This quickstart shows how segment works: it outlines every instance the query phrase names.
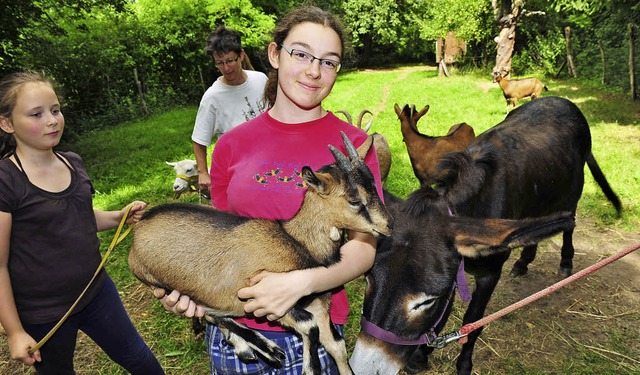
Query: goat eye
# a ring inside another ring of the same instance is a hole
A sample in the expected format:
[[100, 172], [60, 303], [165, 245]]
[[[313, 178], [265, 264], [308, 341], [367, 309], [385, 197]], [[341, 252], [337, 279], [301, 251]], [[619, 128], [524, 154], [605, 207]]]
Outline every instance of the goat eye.
[[348, 204], [354, 208], [356, 208], [360, 206], [361, 205], [361, 201], [359, 200], [350, 200]]

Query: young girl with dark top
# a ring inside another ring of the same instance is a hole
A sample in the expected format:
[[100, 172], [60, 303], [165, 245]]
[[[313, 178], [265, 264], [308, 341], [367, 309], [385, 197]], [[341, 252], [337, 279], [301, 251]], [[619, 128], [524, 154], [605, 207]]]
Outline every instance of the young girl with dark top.
[[11, 357], [35, 368], [39, 374], [74, 374], [73, 358], [78, 330], [82, 330], [105, 351], [108, 356], [132, 374], [165, 374], [158, 361], [139, 335], [128, 316], [113, 282], [105, 270], [101, 271], [70, 316], [40, 349], [30, 355], [29, 350], [51, 330], [74, 302], [93, 276], [101, 261], [97, 232], [117, 227], [129, 206], [128, 224], [138, 221], [147, 206], [144, 202], [135, 201], [119, 211], [104, 211], [93, 209], [92, 202], [93, 187], [80, 157], [76, 153], [53, 151], [61, 138], [65, 125], [58, 97], [50, 80], [37, 72], [26, 71], [9, 75], [0, 81], [0, 320], [6, 331]]

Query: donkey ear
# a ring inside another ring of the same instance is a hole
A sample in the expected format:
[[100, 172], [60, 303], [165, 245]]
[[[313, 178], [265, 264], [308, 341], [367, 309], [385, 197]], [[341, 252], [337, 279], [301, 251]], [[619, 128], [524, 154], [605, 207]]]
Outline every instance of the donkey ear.
[[451, 224], [454, 235], [455, 246], [461, 255], [472, 258], [489, 255], [527, 245], [535, 244], [558, 233], [575, 228], [575, 223], [572, 212], [562, 212], [543, 217], [519, 220], [503, 219], [484, 219], [457, 217], [451, 218]]

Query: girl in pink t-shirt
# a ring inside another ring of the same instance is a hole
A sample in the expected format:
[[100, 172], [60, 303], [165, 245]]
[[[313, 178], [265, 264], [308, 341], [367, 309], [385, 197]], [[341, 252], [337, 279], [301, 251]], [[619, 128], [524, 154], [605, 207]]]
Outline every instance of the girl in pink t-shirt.
[[[265, 97], [271, 108], [260, 116], [237, 127], [220, 137], [213, 151], [210, 173], [212, 204], [219, 209], [250, 217], [287, 220], [294, 216], [300, 207], [305, 190], [297, 173], [304, 164], [315, 169], [335, 161], [326, 145], [342, 146], [340, 131], [344, 132], [357, 148], [368, 137], [363, 131], [339, 119], [322, 107], [322, 102], [330, 93], [340, 69], [344, 49], [343, 30], [333, 15], [315, 7], [303, 7], [295, 10], [281, 20], [276, 27], [273, 40], [268, 47], [268, 57], [273, 69], [265, 90]], [[238, 297], [250, 301], [245, 304], [245, 311], [254, 315], [257, 319], [241, 319], [250, 327], [261, 330], [262, 334], [284, 349], [288, 357], [282, 369], [273, 369], [261, 360], [257, 363], [242, 363], [215, 325], [207, 325], [207, 345], [211, 360], [211, 374], [241, 373], [246, 374], [300, 374], [302, 370], [302, 342], [300, 338], [273, 322], [284, 315], [301, 298], [314, 293], [333, 291], [331, 318], [342, 333], [341, 326], [347, 321], [348, 304], [343, 284], [355, 279], [372, 267], [374, 261], [376, 241], [371, 234], [351, 232], [341, 248], [341, 261], [331, 266], [277, 273], [264, 272], [251, 279], [251, 286], [239, 290]], [[166, 308], [187, 316], [202, 316], [203, 309], [175, 291], [161, 300]], [[379, 195], [382, 196], [379, 167], [374, 152], [370, 152], [365, 161], [375, 176]], [[321, 347], [320, 356], [324, 374], [338, 373], [333, 361]], [[162, 298], [164, 291], [158, 290], [155, 295]]]

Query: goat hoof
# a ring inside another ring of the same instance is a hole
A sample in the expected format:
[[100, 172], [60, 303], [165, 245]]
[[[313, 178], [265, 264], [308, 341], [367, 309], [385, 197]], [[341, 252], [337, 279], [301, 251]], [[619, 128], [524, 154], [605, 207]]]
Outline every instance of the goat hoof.
[[523, 276], [527, 273], [528, 270], [526, 268], [522, 268], [515, 266], [511, 269], [510, 276], [514, 277], [518, 277]]
[[572, 268], [570, 268], [560, 267], [558, 271], [558, 275], [564, 278], [568, 277], [572, 275]]
[[254, 363], [258, 362], [258, 358], [256, 354], [251, 350], [247, 350], [245, 351], [238, 351], [237, 354], [238, 358], [243, 362], [248, 363]]
[[270, 353], [271, 357], [267, 359], [266, 357], [265, 360], [271, 367], [280, 369], [281, 368], [282, 368], [286, 360], [286, 355], [284, 351], [284, 350], [279, 347], [274, 347], [272, 352]]
[[201, 338], [206, 330], [206, 324], [204, 319], [195, 317], [193, 318], [192, 319], [192, 328], [194, 335], [197, 339]]

